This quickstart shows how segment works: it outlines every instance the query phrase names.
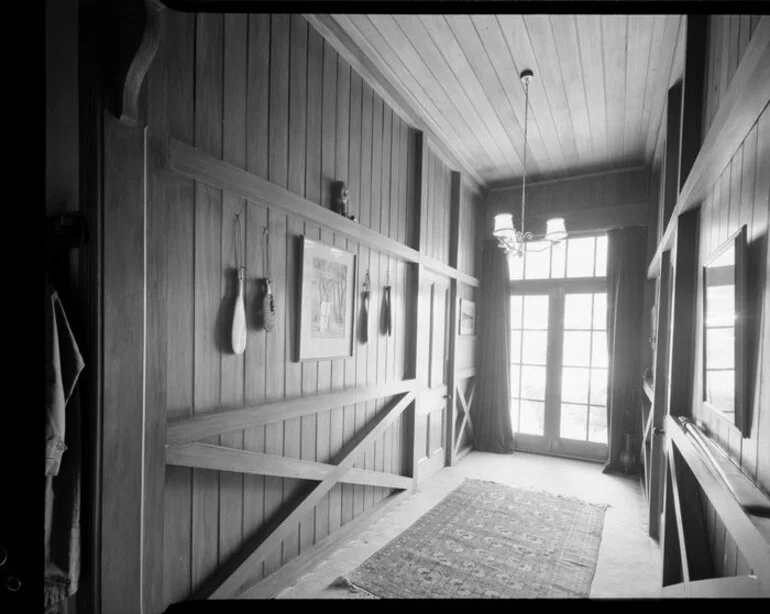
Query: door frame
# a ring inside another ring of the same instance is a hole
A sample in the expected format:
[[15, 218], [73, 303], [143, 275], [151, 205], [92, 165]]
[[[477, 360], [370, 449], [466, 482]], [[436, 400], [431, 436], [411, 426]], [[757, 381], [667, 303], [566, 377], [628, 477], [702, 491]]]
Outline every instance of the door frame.
[[605, 462], [607, 458], [608, 445], [594, 442], [564, 439], [560, 438], [561, 369], [564, 332], [564, 306], [566, 293], [594, 293], [607, 292], [606, 276], [577, 278], [518, 280], [509, 282], [509, 296], [548, 295], [549, 301], [548, 343], [546, 362], [546, 382], [544, 428], [544, 435], [540, 436], [516, 432], [514, 440], [515, 450], [599, 462]]

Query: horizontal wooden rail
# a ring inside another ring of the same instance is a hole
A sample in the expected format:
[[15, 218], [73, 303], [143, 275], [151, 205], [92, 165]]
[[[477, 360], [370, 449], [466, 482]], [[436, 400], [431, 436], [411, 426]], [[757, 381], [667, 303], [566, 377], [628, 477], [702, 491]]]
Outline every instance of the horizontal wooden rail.
[[770, 100], [770, 16], [763, 16], [757, 26], [726, 93], [720, 102], [718, 110], [679, 195], [668, 224], [648, 268], [648, 278], [655, 278], [659, 274], [662, 253], [671, 249], [674, 241], [678, 216], [695, 207], [702, 201]]
[[170, 446], [279, 421], [286, 420], [358, 403], [403, 393], [414, 389], [417, 380], [410, 379], [396, 382], [352, 389], [307, 397], [294, 398], [240, 409], [233, 409], [191, 418], [176, 419], [167, 422], [166, 444]]
[[[170, 465], [254, 474], [277, 477], [322, 481], [335, 469], [334, 465], [318, 462], [273, 455], [194, 442], [167, 447], [166, 452], [166, 463]], [[343, 477], [340, 481], [346, 483], [406, 490], [412, 489], [412, 478], [383, 472], [352, 468]]]
[[666, 432], [670, 442], [678, 450], [721, 520], [758, 580], [760, 593], [770, 597], [770, 529], [767, 518], [757, 517], [744, 510], [704, 453], [699, 451], [692, 439], [677, 420], [669, 415], [666, 424]]
[[476, 376], [476, 366], [462, 369], [458, 369], [456, 373], [456, 380], [462, 380], [470, 378]]
[[694, 442], [706, 456], [711, 468], [715, 470], [742, 507], [750, 514], [762, 517], [770, 517], [770, 499], [731, 461], [727, 455], [692, 422], [686, 422], [683, 426], [686, 433], [691, 436]]
[[263, 178], [217, 158], [177, 139], [169, 137], [162, 155], [166, 169], [223, 190], [250, 201], [268, 207], [276, 207], [290, 214], [299, 216], [383, 252], [388, 253], [410, 262], [422, 263], [428, 268], [472, 286], [480, 285], [478, 279], [419, 252], [398, 241], [350, 220], [316, 203], [306, 199]]
[[339, 460], [333, 470], [301, 500], [286, 505], [277, 517], [273, 519], [254, 537], [246, 540], [241, 550], [225, 562], [202, 586], [196, 594], [196, 599], [231, 599], [242, 593], [254, 566], [271, 553], [296, 526], [351, 468], [359, 454], [401, 415], [414, 400], [415, 396], [414, 391], [409, 391], [400, 399], [379, 412], [364, 428], [360, 433], [356, 434], [337, 456]]

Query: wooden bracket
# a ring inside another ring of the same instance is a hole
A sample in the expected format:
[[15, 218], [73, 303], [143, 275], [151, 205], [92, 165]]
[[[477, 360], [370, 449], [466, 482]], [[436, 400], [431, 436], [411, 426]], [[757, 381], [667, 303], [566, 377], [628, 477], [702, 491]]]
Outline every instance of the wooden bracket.
[[160, 0], [114, 0], [109, 10], [112, 18], [106, 45], [113, 46], [112, 53], [107, 53], [113, 60], [108, 70], [107, 79], [109, 86], [112, 111], [121, 123], [131, 126], [144, 126], [140, 110], [140, 93], [144, 79], [154, 59], [160, 43], [161, 29], [161, 16], [165, 7]]

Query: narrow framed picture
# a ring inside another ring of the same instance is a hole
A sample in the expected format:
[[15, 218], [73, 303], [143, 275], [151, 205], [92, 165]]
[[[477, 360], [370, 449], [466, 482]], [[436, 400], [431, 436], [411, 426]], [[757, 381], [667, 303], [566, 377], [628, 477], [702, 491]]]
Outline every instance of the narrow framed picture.
[[459, 326], [459, 334], [464, 336], [467, 335], [475, 335], [475, 302], [465, 299], [460, 299], [460, 304], [459, 315], [460, 319]]
[[299, 290], [299, 327], [297, 355], [299, 361], [332, 358], [347, 358], [353, 356], [354, 322], [354, 294], [356, 257], [353, 253], [301, 236]]

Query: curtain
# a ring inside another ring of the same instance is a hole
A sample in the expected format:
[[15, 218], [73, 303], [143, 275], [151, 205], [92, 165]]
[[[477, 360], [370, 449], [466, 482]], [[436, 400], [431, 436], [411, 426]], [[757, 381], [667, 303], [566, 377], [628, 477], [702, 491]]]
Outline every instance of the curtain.
[[509, 367], [510, 341], [509, 274], [507, 257], [494, 240], [484, 240], [482, 255], [482, 271], [476, 319], [477, 333], [477, 378], [476, 399], [471, 411], [473, 431], [473, 443], [476, 450], [497, 453], [513, 453], [514, 438], [509, 408], [510, 396]]
[[607, 298], [607, 324], [609, 360], [609, 376], [607, 406], [608, 440], [608, 458], [604, 469], [605, 473], [621, 469], [619, 457], [626, 446], [626, 435], [630, 436], [630, 444], [635, 460], [634, 465], [638, 469], [639, 447], [641, 440], [641, 362], [643, 350], [642, 332], [644, 320], [644, 296], [646, 273], [646, 253], [647, 231], [645, 227], [611, 229], [608, 233]]

